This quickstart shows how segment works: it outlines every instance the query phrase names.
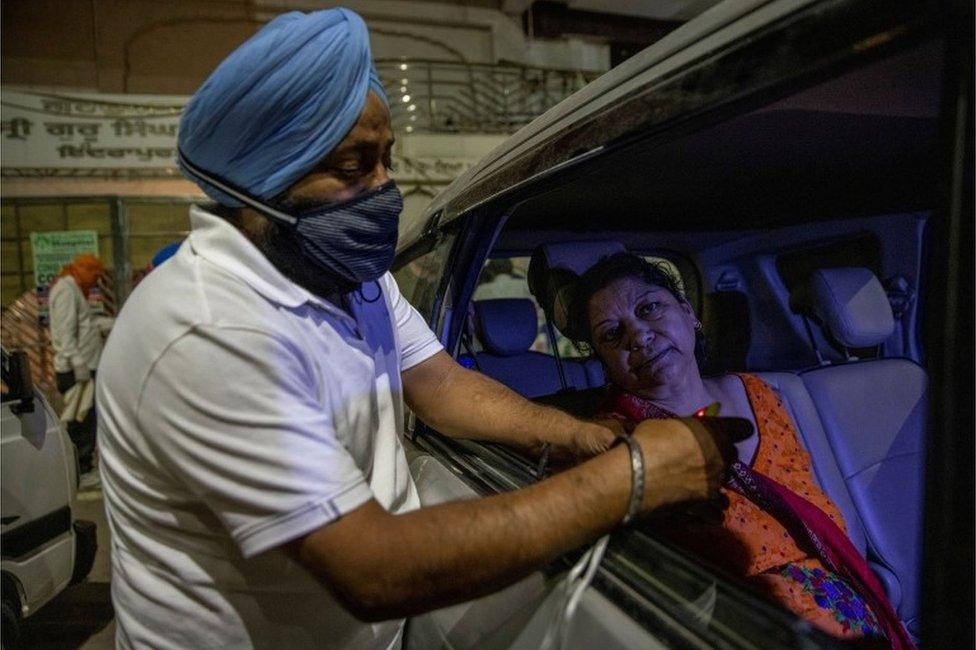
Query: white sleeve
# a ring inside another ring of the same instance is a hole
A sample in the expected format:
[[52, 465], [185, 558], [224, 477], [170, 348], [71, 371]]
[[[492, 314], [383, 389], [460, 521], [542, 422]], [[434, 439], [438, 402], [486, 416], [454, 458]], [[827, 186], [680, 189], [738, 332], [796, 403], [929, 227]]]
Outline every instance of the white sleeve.
[[140, 394], [139, 426], [170, 471], [218, 517], [247, 558], [313, 531], [358, 507], [373, 497], [363, 474], [335, 433], [328, 395], [322, 396], [302, 353], [296, 346], [266, 333], [245, 329], [199, 326], [171, 345], [155, 364]]
[[50, 292], [48, 305], [50, 321], [50, 329], [52, 345], [57, 352], [74, 366], [85, 364], [79, 348], [78, 331], [78, 309], [71, 281], [66, 278], [62, 278], [55, 283]]
[[443, 345], [439, 341], [418, 311], [402, 296], [392, 274], [388, 273], [382, 277], [384, 291], [389, 298], [391, 309], [391, 315], [394, 321], [401, 354], [400, 359], [402, 372], [424, 361], [443, 349]]

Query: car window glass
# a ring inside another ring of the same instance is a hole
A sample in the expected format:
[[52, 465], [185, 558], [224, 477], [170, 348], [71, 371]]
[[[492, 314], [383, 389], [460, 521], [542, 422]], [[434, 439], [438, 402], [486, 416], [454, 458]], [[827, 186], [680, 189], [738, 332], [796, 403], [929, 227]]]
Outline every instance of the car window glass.
[[842, 267], [864, 267], [870, 269], [879, 279], [883, 279], [881, 243], [876, 236], [870, 233], [862, 233], [848, 238], [780, 253], [776, 258], [776, 267], [784, 284], [790, 293], [796, 291], [810, 276], [816, 269]]
[[[547, 354], [553, 354], [553, 347], [547, 332], [544, 312], [531, 293], [527, 283], [530, 256], [517, 256], [501, 258], [489, 258], [481, 270], [472, 300], [480, 300], [500, 298], [528, 298], [536, 305], [537, 317], [537, 336], [530, 349]], [[560, 358], [577, 358], [584, 355], [572, 342], [561, 334], [558, 330], [554, 330]], [[678, 281], [679, 290], [683, 293], [685, 284], [681, 274], [676, 265], [666, 258], [654, 256], [643, 256], [650, 262], [663, 265], [666, 271], [674, 276]], [[475, 346], [480, 351], [480, 343], [476, 339]]]
[[456, 235], [447, 233], [433, 250], [406, 263], [393, 272], [394, 277], [403, 296], [426, 318], [430, 317], [439, 286], [444, 275], [444, 269]]

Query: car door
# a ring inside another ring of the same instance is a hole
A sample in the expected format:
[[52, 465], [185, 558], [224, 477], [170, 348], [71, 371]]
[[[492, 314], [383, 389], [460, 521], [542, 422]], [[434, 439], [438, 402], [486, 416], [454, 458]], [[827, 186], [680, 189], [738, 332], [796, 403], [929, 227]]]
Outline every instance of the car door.
[[[556, 628], [560, 610], [565, 606], [566, 595], [562, 578], [565, 565], [537, 572], [492, 595], [415, 617], [408, 624], [406, 647], [435, 648], [537, 648]], [[521, 487], [537, 479], [522, 459], [500, 447], [447, 439], [410, 415], [408, 427], [410, 437], [406, 445], [411, 473], [424, 507], [452, 500], [477, 498]], [[467, 309], [456, 310], [455, 289], [470, 284], [470, 255], [491, 239], [491, 230], [476, 220], [469, 229], [456, 225], [432, 235], [424, 253], [399, 258], [395, 274], [402, 291], [430, 322], [439, 324], [440, 334], [450, 331], [450, 322], [460, 310], [463, 319]], [[591, 647], [598, 640], [609, 648], [662, 647], [651, 634], [600, 593], [587, 592], [574, 619], [573, 647]], [[473, 266], [475, 275], [480, 268], [480, 261]]]
[[[611, 196], [615, 208], [606, 220], [618, 223], [628, 214], [646, 214], [646, 200], [636, 189], [653, 181], [653, 172], [611, 192], [605, 183], [598, 192], [585, 185], [585, 166], [612, 146], [623, 148], [642, 136], [655, 146], [676, 134], [695, 130], [694, 120], [708, 111], [724, 116], [771, 103], [842, 68], [878, 60], [940, 30], [930, 4], [890, 3], [883, 12], [864, 4], [839, 0], [807, 3], [769, 2], [753, 15], [779, 13], [780, 24], [754, 25], [749, 37], [722, 44], [709, 37], [696, 45], [701, 58], [678, 56], [668, 74], [654, 79], [652, 69], [627, 68], [633, 76], [618, 87], [597, 83], [579, 98], [520, 136], [434, 201], [433, 209], [447, 221], [426, 251], [416, 248], [404, 252], [398, 264], [417, 262], [446, 242], [445, 227], [458, 227], [448, 245], [429, 257], [428, 270], [434, 277], [418, 292], [404, 291], [443, 339], [448, 351], [458, 355], [458, 335], [475, 279], [502, 222], [520, 201], [537, 200], [538, 229], [558, 229], [567, 207], [599, 213]], [[834, 643], [792, 616], [757, 599], [720, 573], [707, 568], [638, 528], [615, 532], [588, 594], [599, 598], [654, 640], [676, 646], [723, 647], [824, 647]], [[944, 170], [957, 195], [941, 209], [948, 215], [933, 233], [929, 275], [958, 280], [948, 288], [959, 291], [957, 259], [971, 260], [972, 151], [971, 60], [949, 76], [956, 86], [941, 142], [953, 149]], [[486, 495], [519, 487], [538, 479], [531, 462], [491, 445], [447, 439], [416, 421], [412, 426], [413, 451], [430, 476], [440, 476], [441, 497]], [[948, 495], [972, 498], [971, 473], [962, 471], [955, 450], [971, 450], [951, 398], [960, 387], [949, 376], [938, 399], [953, 433], [939, 438], [930, 462], [929, 483], [939, 488], [927, 501], [928, 515], [944, 529], [971, 541], [971, 509]], [[463, 619], [463, 608], [435, 623], [431, 643], [517, 641], [533, 627], [516, 621], [498, 604], [495, 630], [481, 629], [478, 636], [454, 635], [452, 624]], [[559, 582], [579, 554], [574, 552], [540, 573], [543, 593], [528, 591], [519, 603], [533, 614], [527, 620], [554, 622]], [[971, 334], [971, 311], [951, 310], [958, 294], [930, 302], [930, 330], [949, 323]], [[854, 183], [830, 207], [844, 209], [879, 193], [868, 183]], [[902, 175], [903, 187], [877, 185], [898, 199], [920, 192], [925, 165], [916, 166], [918, 173]], [[599, 611], [590, 643], [616, 644], [613, 625], [601, 626], [599, 620], [617, 620], [607, 611]], [[805, 208], [792, 194], [811, 183], [800, 177], [780, 195], [785, 214]], [[753, 197], [769, 198], [771, 186], [755, 184], [756, 192], [730, 193], [729, 205], [753, 205]], [[681, 230], [707, 229], [714, 213], [701, 212], [698, 223], [685, 205]], [[571, 201], [546, 201], [559, 185], [584, 187]], [[574, 634], [598, 607], [584, 600], [571, 627]], [[721, 187], [692, 188], [682, 199], [716, 194]], [[928, 568], [938, 553], [938, 538], [928, 533]], [[944, 568], [928, 583], [942, 587], [953, 581]], [[939, 602], [961, 612], [963, 608], [942, 589]], [[962, 341], [955, 328], [930, 339]], [[939, 614], [947, 624], [929, 631], [948, 635], [950, 617]], [[736, 171], [741, 162], [732, 155], [723, 168]], [[592, 231], [605, 232], [609, 223], [590, 223]], [[613, 179], [618, 168], [609, 164], [603, 179]], [[580, 119], [571, 119], [569, 107], [580, 108]], [[948, 366], [971, 353], [940, 361]], [[969, 480], [952, 489], [963, 473]], [[720, 81], [735, 78], [734, 88]], [[424, 488], [435, 499], [437, 489]]]
[[[614, 532], [591, 586], [584, 590], [572, 618], [565, 615], [570, 596], [567, 574], [586, 549], [580, 549], [492, 595], [411, 618], [406, 635], [407, 648], [516, 648], [561, 647], [571, 648], [706, 647], [765, 645], [772, 638], [774, 645], [797, 646], [812, 642], [821, 647], [829, 647], [835, 642], [746, 591], [742, 586], [700, 565], [697, 561], [638, 527]], [[428, 319], [451, 354], [459, 355], [457, 331], [466, 315], [474, 284], [502, 219], [475, 218], [459, 219], [432, 237], [428, 244], [398, 258], [395, 275], [406, 297]], [[499, 445], [447, 438], [410, 415], [408, 419], [407, 453], [411, 472], [425, 507], [451, 500], [477, 498], [525, 487], [543, 477], [532, 461]]]
[[[72, 497], [65, 464], [66, 450], [70, 455], [71, 446], [66, 441], [58, 418], [39, 391], [29, 386], [33, 398], [29, 408], [23, 408], [19, 399], [13, 398], [16, 390], [4, 394], [0, 416], [0, 462], [2, 466], [2, 485], [3, 533], [11, 531], [26, 523], [66, 507]], [[16, 384], [16, 379], [8, 376], [3, 378]]]

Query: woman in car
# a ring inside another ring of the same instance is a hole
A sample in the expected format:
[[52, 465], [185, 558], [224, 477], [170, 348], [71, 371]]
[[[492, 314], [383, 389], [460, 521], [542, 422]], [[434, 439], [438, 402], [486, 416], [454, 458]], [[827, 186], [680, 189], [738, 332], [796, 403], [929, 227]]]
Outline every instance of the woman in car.
[[748, 418], [758, 432], [737, 446], [740, 461], [734, 463], [723, 492], [729, 503], [725, 511], [676, 511], [652, 523], [667, 538], [747, 581], [768, 596], [830, 634], [842, 637], [887, 636], [895, 648], [913, 647], [877, 580], [847, 537], [844, 520], [836, 505], [819, 489], [812, 476], [810, 458], [798, 441], [793, 422], [773, 389], [756, 376], [733, 374], [702, 378], [697, 362], [702, 350], [701, 323], [680, 292], [676, 281], [666, 270], [629, 253], [618, 253], [596, 263], [576, 283], [569, 312], [569, 333], [601, 360], [611, 385], [600, 411], [620, 421], [627, 431], [644, 419], [704, 415], [708, 406], [721, 405], [721, 415]]

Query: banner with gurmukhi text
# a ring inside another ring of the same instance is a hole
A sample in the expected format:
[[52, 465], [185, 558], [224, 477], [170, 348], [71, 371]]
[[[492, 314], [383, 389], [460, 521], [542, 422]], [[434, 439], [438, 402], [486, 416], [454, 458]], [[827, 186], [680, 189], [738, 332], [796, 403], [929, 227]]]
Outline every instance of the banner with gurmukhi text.
[[[101, 94], [50, 94], [0, 88], [0, 173], [6, 177], [41, 176], [178, 176], [175, 159], [178, 127], [181, 113], [189, 98], [184, 96]], [[402, 140], [411, 139], [414, 144], [406, 149], [413, 155], [398, 155], [398, 148], [394, 150], [394, 177], [399, 183], [444, 185], [451, 181], [504, 139], [500, 136], [416, 133], [410, 137], [400, 133]], [[442, 155], [446, 147], [430, 139], [452, 139], [451, 149], [459, 151], [458, 156]], [[394, 130], [401, 129], [394, 117]], [[424, 154], [436, 150], [436, 155]]]
[[187, 97], [83, 94], [62, 95], [11, 91], [4, 89], [0, 92], [2, 124], [0, 131], [0, 164], [6, 176], [62, 170], [175, 169], [176, 137], [179, 119]]

